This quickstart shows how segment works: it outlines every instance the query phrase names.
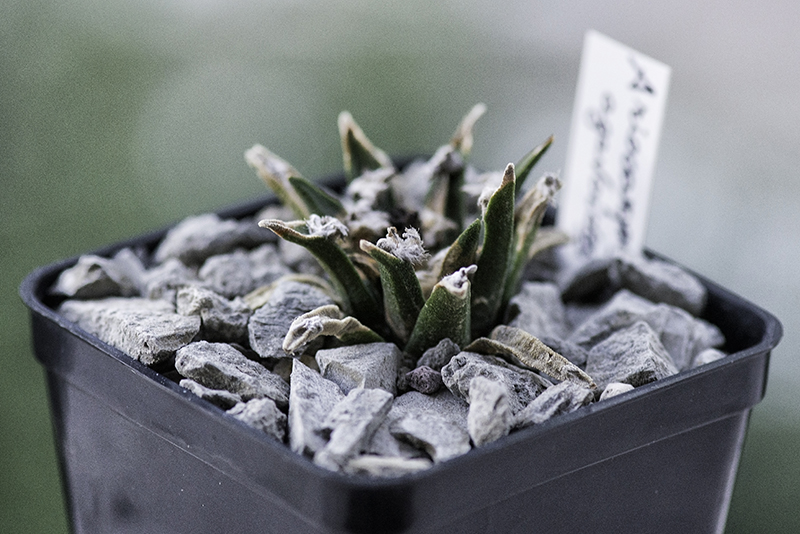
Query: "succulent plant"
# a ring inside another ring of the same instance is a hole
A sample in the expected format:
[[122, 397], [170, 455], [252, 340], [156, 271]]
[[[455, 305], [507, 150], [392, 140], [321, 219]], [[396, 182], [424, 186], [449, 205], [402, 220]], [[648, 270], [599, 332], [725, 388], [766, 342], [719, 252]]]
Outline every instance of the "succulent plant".
[[524, 185], [533, 168], [554, 141], [551, 136], [524, 156], [516, 165], [510, 162], [502, 173], [481, 173], [466, 164], [473, 144], [473, 129], [486, 107], [479, 103], [461, 120], [450, 142], [440, 147], [428, 161], [418, 160], [399, 170], [385, 153], [373, 144], [347, 111], [340, 114], [338, 123], [342, 146], [346, 185], [341, 195], [304, 178], [293, 166], [258, 144], [246, 152], [246, 159], [298, 221], [267, 219], [258, 223], [285, 240], [305, 247], [325, 270], [338, 298], [338, 306], [326, 306], [296, 318], [284, 342], [284, 350], [298, 355], [308, 343], [320, 336], [336, 336], [343, 345], [385, 341], [395, 342], [412, 360], [447, 337], [462, 348], [470, 346], [478, 352], [502, 354], [559, 378], [572, 377], [592, 383], [589, 377], [534, 337], [510, 327], [498, 326], [510, 298], [517, 292], [525, 267], [535, 254], [567, 240], [556, 230], [540, 227], [546, 209], [561, 185], [556, 175], [546, 174], [525, 192]]

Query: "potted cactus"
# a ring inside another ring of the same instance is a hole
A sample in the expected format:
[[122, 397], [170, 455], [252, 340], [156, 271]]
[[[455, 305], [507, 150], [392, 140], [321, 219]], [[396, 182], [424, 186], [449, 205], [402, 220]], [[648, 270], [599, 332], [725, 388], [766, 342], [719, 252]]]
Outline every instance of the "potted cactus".
[[[561, 183], [553, 173], [531, 182], [532, 169], [552, 143], [552, 136], [500, 173], [479, 173], [468, 165], [474, 126], [486, 107], [477, 104], [460, 122], [451, 140], [428, 158], [399, 167], [370, 141], [348, 112], [338, 117], [345, 172], [339, 183], [317, 184], [258, 144], [245, 157], [284, 207], [259, 201], [36, 271], [23, 283], [22, 294], [32, 311], [36, 354], [47, 370], [71, 518], [75, 532], [121, 530], [327, 532], [475, 532], [610, 529], [616, 531], [722, 530], [749, 410], [762, 397], [769, 351], [780, 338], [780, 325], [770, 314], [654, 255], [594, 262], [565, 275], [551, 251], [568, 238], [542, 221]], [[232, 274], [268, 261], [276, 261], [269, 272], [240, 283]], [[531, 282], [531, 261], [542, 254], [537, 277]], [[291, 272], [287, 264], [306, 266], [303, 272]], [[295, 261], [275, 259], [277, 250]]]

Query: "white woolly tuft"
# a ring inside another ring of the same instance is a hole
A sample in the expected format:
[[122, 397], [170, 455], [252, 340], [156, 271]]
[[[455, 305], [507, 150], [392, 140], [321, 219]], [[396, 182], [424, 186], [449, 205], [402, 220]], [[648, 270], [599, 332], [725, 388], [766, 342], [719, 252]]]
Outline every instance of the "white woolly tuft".
[[316, 236], [322, 236], [328, 238], [335, 236], [344, 237], [348, 235], [348, 228], [336, 218], [329, 216], [320, 216], [316, 214], [311, 214], [305, 222], [308, 229], [309, 235]]
[[378, 240], [376, 246], [402, 260], [414, 264], [419, 264], [425, 262], [430, 255], [423, 249], [423, 243], [418, 231], [413, 228], [406, 228], [401, 239], [395, 227], [391, 227], [387, 229], [387, 236]]

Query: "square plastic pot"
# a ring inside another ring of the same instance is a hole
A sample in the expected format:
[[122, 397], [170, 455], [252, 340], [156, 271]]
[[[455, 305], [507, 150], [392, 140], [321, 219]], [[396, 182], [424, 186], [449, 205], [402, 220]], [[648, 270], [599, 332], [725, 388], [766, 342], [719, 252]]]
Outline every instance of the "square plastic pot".
[[[19, 292], [31, 312], [33, 342], [36, 358], [45, 367], [63, 483], [73, 532], [107, 532], [368, 533], [694, 532], [723, 532], [750, 411], [764, 396], [770, 351], [778, 343], [783, 329], [775, 316], [701, 277], [710, 294], [705, 317], [725, 333], [727, 357], [525, 429], [422, 472], [394, 479], [373, 479], [328, 472], [236, 419], [59, 316], [45, 296], [48, 288], [62, 270], [76, 263], [77, 257], [34, 270], [24, 281]], [[131, 244], [152, 246], [165, 234], [161, 231], [96, 251], [105, 256]], [[220, 212], [223, 217], [253, 215], [266, 199]]]

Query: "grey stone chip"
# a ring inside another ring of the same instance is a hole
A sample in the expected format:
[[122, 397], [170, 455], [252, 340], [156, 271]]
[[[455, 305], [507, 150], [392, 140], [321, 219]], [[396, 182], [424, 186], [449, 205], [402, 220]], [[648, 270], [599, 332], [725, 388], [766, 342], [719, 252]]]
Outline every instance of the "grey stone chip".
[[[266, 303], [255, 311], [248, 322], [249, 339], [250, 345], [262, 358], [271, 359], [283, 358], [288, 356], [282, 347], [284, 339], [293, 320], [299, 316], [322, 306], [334, 304], [333, 299], [320, 289], [311, 285], [294, 281], [288, 281], [279, 284], [271, 293]], [[322, 340], [313, 347], [319, 347]]]
[[437, 345], [426, 350], [419, 359], [416, 364], [417, 367], [426, 366], [436, 371], [441, 371], [441, 368], [449, 362], [451, 358], [461, 352], [461, 350], [458, 345], [448, 338], [444, 338]]
[[174, 306], [166, 301], [135, 298], [110, 297], [106, 299], [87, 301], [67, 300], [60, 305], [58, 311], [64, 318], [75, 323], [85, 330], [147, 365], [157, 364], [171, 357], [179, 349], [191, 341], [200, 330], [200, 318], [183, 316], [174, 312]]
[[649, 259], [642, 257], [619, 257], [614, 263], [615, 275], [621, 286], [630, 290], [637, 294], [654, 302], [669, 304], [684, 309], [693, 315], [698, 316], [703, 312], [707, 299], [707, 291], [700, 281], [695, 277], [676, 265], [656, 259]]
[[184, 378], [179, 383], [180, 386], [186, 388], [197, 396], [225, 410], [230, 409], [238, 403], [242, 402], [241, 396], [223, 389], [213, 389], [206, 387], [192, 379]]
[[623, 288], [612, 299], [597, 312], [584, 321], [570, 336], [567, 340], [587, 350], [601, 342], [615, 332], [628, 327], [638, 321], [646, 321], [656, 333], [679, 370], [687, 369], [696, 354], [707, 348], [721, 345], [724, 341], [724, 336], [717, 327], [701, 319], [695, 318], [683, 309], [663, 303], [656, 304]]
[[536, 282], [524, 282], [518, 294], [511, 298], [509, 302], [507, 315], [511, 319], [507, 324], [525, 331], [538, 338], [547, 337], [565, 338], [568, 333], [568, 325], [564, 307], [558, 286], [554, 283]]
[[323, 377], [334, 382], [346, 393], [355, 388], [381, 388], [395, 396], [398, 363], [403, 355], [394, 343], [383, 343], [380, 342], [319, 350], [315, 357]]
[[217, 214], [204, 214], [186, 218], [170, 230], [159, 245], [154, 254], [154, 260], [159, 264], [170, 258], [175, 258], [188, 265], [200, 265], [207, 257], [228, 252], [240, 247], [251, 248], [261, 243], [274, 241], [275, 237], [272, 233], [258, 227], [255, 221], [251, 220], [238, 221], [229, 219], [222, 220]]
[[516, 416], [515, 427], [522, 427], [535, 424], [540, 424], [558, 415], [572, 412], [583, 406], [587, 405], [594, 400], [595, 395], [594, 391], [577, 382], [564, 381], [547, 389], [520, 412]]
[[600, 401], [602, 401], [627, 392], [633, 390], [634, 386], [630, 384], [626, 383], [615, 382], [611, 382], [607, 384], [599, 398]]
[[247, 344], [248, 340], [248, 325], [249, 319], [253, 312], [239, 297], [230, 300], [208, 289], [192, 285], [183, 287], [178, 290], [176, 297], [176, 308], [178, 313], [184, 315], [200, 315], [202, 325], [201, 332], [204, 339], [211, 341]]
[[398, 458], [418, 458], [422, 457], [427, 458], [427, 454], [421, 449], [407, 442], [397, 438], [391, 432], [391, 425], [398, 418], [397, 411], [393, 412], [390, 410], [389, 414], [378, 427], [370, 439], [365, 446], [363, 452], [371, 456], [378, 456]]
[[563, 284], [562, 298], [566, 301], [583, 300], [624, 288], [655, 303], [665, 303], [684, 309], [695, 316], [699, 316], [704, 309], [707, 299], [707, 291], [698, 279], [678, 266], [655, 258], [638, 257], [629, 255], [620, 255], [615, 257], [592, 260], [576, 269]]
[[697, 354], [708, 348], [719, 346], [724, 343], [724, 335], [717, 327], [703, 320], [696, 318], [681, 308], [661, 303], [642, 316], [642, 320], [648, 323], [658, 335], [679, 370], [688, 369]]
[[287, 266], [283, 264], [275, 246], [271, 244], [265, 244], [251, 251], [238, 249], [230, 253], [217, 255], [207, 258], [198, 272], [199, 277], [207, 287], [224, 296], [230, 298], [246, 294], [262, 286], [270, 284], [282, 276], [292, 272]]
[[214, 389], [223, 389], [239, 395], [246, 401], [255, 398], [271, 398], [281, 410], [287, 408], [289, 401], [289, 385], [277, 375], [260, 364], [249, 359], [236, 349], [228, 344], [199, 341], [182, 348], [176, 353], [175, 368], [183, 377], [190, 378], [207, 387]]
[[580, 266], [564, 269], [560, 275], [561, 279], [560, 284], [562, 291], [562, 299], [566, 302], [580, 302], [601, 297], [608, 292], [613, 292], [619, 289], [618, 283], [613, 277], [611, 270], [614, 258], [598, 258], [589, 261]]
[[345, 466], [349, 460], [358, 455], [368, 442], [389, 411], [394, 397], [391, 393], [381, 389], [368, 389], [358, 388], [350, 391], [327, 415], [320, 428], [321, 432], [329, 435], [328, 443], [314, 455], [314, 463], [331, 470], [338, 470]]
[[226, 412], [234, 417], [274, 438], [279, 442], [283, 442], [285, 438], [287, 425], [287, 416], [280, 411], [273, 400], [265, 397], [250, 400], [245, 403], [242, 401]]
[[73, 267], [64, 270], [60, 274], [51, 290], [53, 294], [79, 299], [97, 299], [114, 296], [132, 296], [137, 294], [138, 290], [135, 284], [117, 264], [115, 260], [92, 255], [82, 255]]
[[595, 313], [591, 315], [573, 331], [568, 340], [588, 350], [618, 330], [629, 326], [638, 320], [645, 314], [653, 310], [656, 305], [648, 300], [638, 296], [627, 290], [621, 290]]
[[361, 455], [349, 461], [344, 470], [350, 474], [357, 474], [385, 478], [397, 477], [427, 469], [431, 467], [433, 463], [430, 459], [424, 458], [413, 458], [369, 455]]
[[506, 390], [511, 411], [515, 414], [530, 403], [537, 396], [551, 385], [550, 381], [531, 371], [517, 367], [500, 358], [469, 352], [461, 352], [450, 361], [442, 370], [442, 379], [449, 390], [458, 396], [466, 400], [470, 399], [470, 384], [475, 376], [482, 376], [498, 383]]
[[615, 333], [591, 349], [587, 362], [586, 371], [593, 377], [599, 388], [603, 389], [609, 382], [623, 382], [637, 387], [677, 373], [677, 368], [653, 329], [645, 321], [639, 321], [632, 326]]
[[467, 429], [468, 404], [445, 389], [432, 396], [413, 391], [397, 397], [387, 417], [390, 421], [390, 430], [393, 435], [427, 452], [434, 462], [441, 462], [468, 452], [471, 448], [469, 435]]
[[291, 385], [288, 416], [289, 441], [290, 447], [295, 453], [313, 455], [325, 446], [326, 440], [321, 434], [322, 425], [330, 412], [345, 396], [339, 387], [334, 383], [325, 379], [317, 372], [311, 369], [297, 359], [292, 361]]
[[691, 365], [692, 368], [695, 368], [699, 366], [714, 362], [728, 355], [724, 352], [715, 348], [707, 348], [696, 355]]
[[469, 399], [469, 409], [467, 421], [468, 432], [476, 447], [492, 442], [506, 435], [510, 432], [514, 420], [509, 403], [507, 390], [497, 382], [481, 376], [477, 376], [470, 382]]
[[164, 262], [146, 271], [143, 276], [143, 291], [142, 295], [151, 299], [162, 299], [174, 302], [176, 294], [179, 288], [183, 286], [197, 283], [197, 277], [196, 270], [185, 265], [177, 259], [171, 258]]

